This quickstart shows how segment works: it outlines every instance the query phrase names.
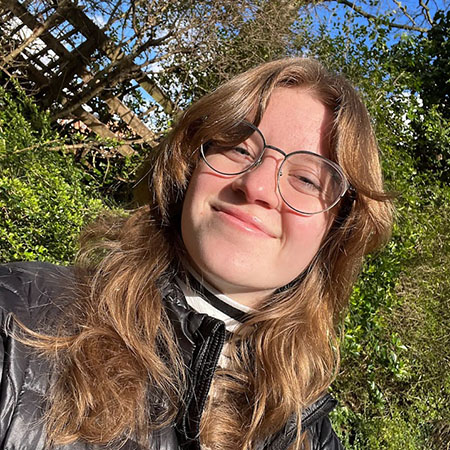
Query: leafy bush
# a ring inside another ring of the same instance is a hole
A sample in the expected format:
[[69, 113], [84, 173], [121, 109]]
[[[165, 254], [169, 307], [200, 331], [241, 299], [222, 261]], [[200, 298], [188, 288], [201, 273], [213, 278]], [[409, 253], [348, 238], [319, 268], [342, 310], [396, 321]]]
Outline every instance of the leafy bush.
[[450, 187], [439, 183], [439, 175], [431, 172], [417, 173], [415, 161], [399, 147], [388, 147], [385, 153], [388, 183], [401, 193], [396, 202], [397, 216], [392, 242], [379, 254], [367, 258], [363, 272], [351, 298], [350, 313], [345, 322], [346, 335], [342, 344], [343, 350], [342, 370], [333, 388], [342, 403], [332, 417], [346, 447], [357, 450], [362, 449], [414, 450], [425, 449], [450, 450], [450, 378], [448, 349], [449, 345], [450, 301], [450, 245], [448, 238], [450, 227]]
[[105, 206], [96, 190], [97, 183], [87, 177], [85, 171], [78, 167], [72, 155], [64, 151], [64, 141], [56, 132], [51, 129], [48, 116], [38, 110], [31, 100], [19, 90], [13, 95], [0, 87], [0, 260], [5, 261], [38, 259], [58, 263], [67, 263], [71, 261], [76, 248], [76, 238], [86, 220], [93, 217]]

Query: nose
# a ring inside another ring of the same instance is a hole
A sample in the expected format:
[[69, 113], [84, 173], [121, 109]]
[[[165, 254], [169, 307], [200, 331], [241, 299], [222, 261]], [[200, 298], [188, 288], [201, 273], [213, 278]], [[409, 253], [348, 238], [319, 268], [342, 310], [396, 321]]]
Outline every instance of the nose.
[[247, 172], [235, 178], [232, 184], [233, 190], [242, 194], [248, 203], [256, 203], [268, 208], [278, 208], [282, 200], [278, 194], [277, 185], [277, 176], [281, 162], [273, 155], [265, 154], [262, 161], [258, 166]]

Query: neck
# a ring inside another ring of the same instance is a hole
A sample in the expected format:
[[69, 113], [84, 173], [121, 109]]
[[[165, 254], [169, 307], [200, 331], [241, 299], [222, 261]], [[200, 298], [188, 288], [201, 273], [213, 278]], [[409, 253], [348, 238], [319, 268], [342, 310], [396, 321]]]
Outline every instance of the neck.
[[199, 282], [216, 295], [221, 294], [248, 308], [255, 309], [274, 291], [272, 289], [257, 291], [253, 290], [250, 288], [242, 286], [236, 286], [230, 283], [226, 283], [224, 280], [218, 279], [211, 274], [208, 274], [194, 266], [185, 260], [184, 264], [187, 271]]

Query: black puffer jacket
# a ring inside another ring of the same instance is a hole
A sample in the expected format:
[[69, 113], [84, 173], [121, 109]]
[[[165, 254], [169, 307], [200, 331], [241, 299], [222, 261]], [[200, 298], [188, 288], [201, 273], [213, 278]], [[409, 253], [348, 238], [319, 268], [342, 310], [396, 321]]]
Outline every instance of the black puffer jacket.
[[[49, 363], [12, 338], [16, 326], [11, 314], [16, 315], [24, 324], [33, 329], [43, 324], [49, 326], [56, 323], [61, 315], [61, 295], [72, 281], [72, 270], [43, 263], [15, 263], [0, 267], [0, 309], [1, 343], [0, 428], [0, 448], [7, 450], [43, 450], [45, 446], [45, 434], [42, 420], [46, 396], [52, 371]], [[225, 329], [223, 323], [206, 315], [195, 312], [187, 304], [180, 290], [175, 286], [167, 286], [163, 292], [165, 305], [174, 326], [184, 359], [192, 374], [190, 394], [184, 411], [177, 423], [152, 438], [152, 448], [156, 450], [200, 449], [197, 438], [199, 423], [212, 378], [225, 338]], [[328, 414], [337, 403], [328, 394], [303, 412], [302, 424], [309, 432], [313, 450], [333, 450], [343, 449], [331, 427]], [[259, 448], [263, 450], [276, 450], [287, 449], [297, 434], [293, 421]], [[79, 442], [58, 447], [65, 450], [91, 450], [99, 447]], [[130, 439], [122, 448], [126, 450], [137, 450], [142, 448]]]

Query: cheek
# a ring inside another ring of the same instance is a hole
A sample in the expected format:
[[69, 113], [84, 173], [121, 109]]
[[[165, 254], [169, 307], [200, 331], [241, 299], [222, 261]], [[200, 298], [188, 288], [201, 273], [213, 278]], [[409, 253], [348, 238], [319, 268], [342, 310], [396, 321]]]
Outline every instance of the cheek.
[[293, 262], [295, 261], [301, 270], [307, 267], [321, 246], [328, 232], [330, 225], [330, 219], [322, 214], [317, 216], [307, 217], [295, 216], [284, 222], [284, 240], [283, 244], [286, 250], [286, 254]]
[[195, 169], [192, 175], [188, 186], [183, 204], [183, 216], [191, 216], [192, 220], [199, 222], [203, 215], [208, 213], [208, 204], [222, 196], [222, 193], [230, 186], [231, 182], [229, 178], [222, 177], [207, 167], [204, 163], [200, 162]]
[[183, 204], [181, 220], [181, 228], [183, 241], [191, 239], [195, 232], [194, 230], [195, 226], [195, 219], [201, 211], [196, 211], [200, 209], [201, 199], [198, 183], [198, 167], [194, 171], [189, 183], [185, 196]]
[[198, 244], [197, 242], [201, 234], [208, 225], [208, 218], [210, 214], [209, 210], [210, 200], [219, 193], [220, 187], [218, 181], [212, 174], [205, 169], [203, 164], [199, 164], [192, 174], [185, 196], [183, 204], [181, 220], [181, 232], [183, 241], [189, 253], [193, 251]]

